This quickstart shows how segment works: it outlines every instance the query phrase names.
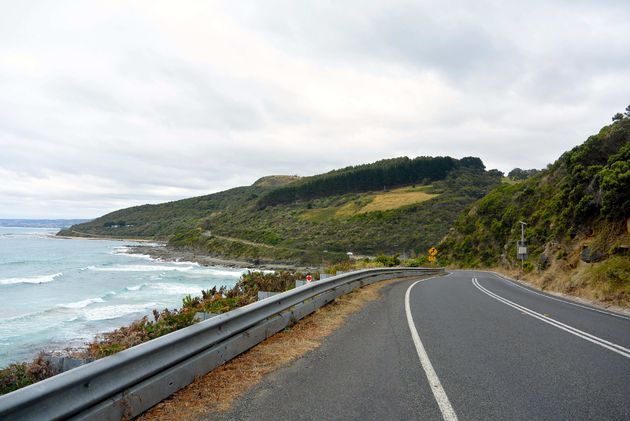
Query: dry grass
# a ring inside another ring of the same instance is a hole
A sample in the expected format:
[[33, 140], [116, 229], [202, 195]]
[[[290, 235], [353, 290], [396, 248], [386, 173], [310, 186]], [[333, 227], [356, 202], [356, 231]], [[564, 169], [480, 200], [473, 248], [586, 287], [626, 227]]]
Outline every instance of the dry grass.
[[426, 201], [438, 196], [438, 194], [427, 193], [426, 190], [432, 186], [420, 186], [416, 187], [405, 187], [377, 194], [371, 193], [363, 194], [359, 198], [338, 207], [330, 207], [305, 210], [300, 216], [302, 219], [315, 222], [337, 218], [344, 218], [353, 216], [358, 214], [395, 209], [405, 206]]
[[426, 201], [438, 196], [437, 194], [431, 194], [423, 191], [406, 188], [391, 191], [376, 195], [371, 202], [359, 210], [357, 213], [363, 213], [396, 209], [405, 206]]
[[163, 420], [196, 420], [207, 413], [228, 411], [235, 399], [261, 381], [264, 376], [286, 365], [319, 346], [323, 339], [340, 327], [350, 315], [362, 309], [365, 304], [380, 297], [380, 289], [397, 280], [393, 280], [368, 286], [341, 297], [290, 327], [264, 341], [253, 348], [207, 374], [142, 415], [139, 419], [144, 421]]
[[329, 220], [337, 217], [337, 211], [341, 208], [329, 207], [324, 208], [310, 209], [303, 212], [300, 216], [300, 218], [307, 221], [316, 222]]
[[548, 292], [557, 293], [584, 300], [590, 304], [606, 308], [611, 307], [619, 309], [630, 309], [630, 282], [626, 279], [630, 270], [627, 257], [613, 257], [603, 262], [590, 264], [582, 262], [578, 258], [573, 262], [570, 255], [568, 261], [554, 261], [546, 271], [539, 273], [535, 271], [522, 276], [519, 270], [500, 267], [488, 268], [490, 270], [507, 275], [515, 279], [522, 279], [538, 289]]

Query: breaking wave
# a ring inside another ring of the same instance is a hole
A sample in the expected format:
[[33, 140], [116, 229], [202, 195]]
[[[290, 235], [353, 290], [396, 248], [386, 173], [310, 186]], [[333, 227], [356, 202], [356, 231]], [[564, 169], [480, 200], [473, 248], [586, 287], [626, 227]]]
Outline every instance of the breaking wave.
[[87, 309], [83, 312], [83, 316], [86, 320], [91, 321], [116, 319], [117, 318], [136, 313], [140, 313], [159, 305], [155, 302], [148, 302], [150, 303], [136, 304], [128, 304], [114, 305], [95, 308], [87, 310]]
[[10, 278], [0, 279], [0, 285], [25, 284], [39, 284], [52, 282], [58, 277], [63, 275], [63, 273], [57, 273], [50, 275], [43, 275], [28, 277], [24, 277]]

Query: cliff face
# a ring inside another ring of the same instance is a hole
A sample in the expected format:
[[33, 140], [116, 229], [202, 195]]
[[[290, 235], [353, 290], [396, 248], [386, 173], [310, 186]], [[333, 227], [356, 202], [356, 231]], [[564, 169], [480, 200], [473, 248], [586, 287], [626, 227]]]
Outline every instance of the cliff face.
[[500, 186], [472, 205], [458, 220], [442, 242], [441, 249], [451, 263], [469, 267], [499, 267], [516, 271], [521, 265], [516, 256], [516, 242], [520, 237], [520, 220], [528, 224], [525, 231], [530, 253], [524, 266], [527, 278], [543, 287], [626, 304], [630, 301], [630, 256], [628, 256], [630, 203], [630, 119], [626, 118], [604, 128], [581, 145], [565, 153], [553, 164], [536, 176], [518, 183]]

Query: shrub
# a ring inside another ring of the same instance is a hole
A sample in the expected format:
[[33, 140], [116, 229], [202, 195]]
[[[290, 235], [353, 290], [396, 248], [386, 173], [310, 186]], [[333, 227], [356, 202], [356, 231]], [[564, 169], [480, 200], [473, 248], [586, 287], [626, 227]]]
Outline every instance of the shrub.
[[400, 261], [398, 255], [390, 256], [383, 255], [379, 255], [376, 259], [376, 261], [386, 267], [391, 267], [400, 265]]
[[0, 370], [0, 395], [5, 394], [37, 382], [49, 377], [55, 374], [52, 369], [49, 363], [40, 355], [29, 363], [14, 363]]

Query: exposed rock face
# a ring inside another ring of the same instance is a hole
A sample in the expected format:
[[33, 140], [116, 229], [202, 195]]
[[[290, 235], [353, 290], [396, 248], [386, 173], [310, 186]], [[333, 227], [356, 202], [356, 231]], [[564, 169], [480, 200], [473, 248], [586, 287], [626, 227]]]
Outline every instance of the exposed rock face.
[[550, 264], [549, 259], [547, 255], [543, 253], [543, 254], [540, 255], [538, 265], [539, 270], [544, 270], [548, 268]]
[[596, 251], [591, 250], [590, 247], [586, 246], [582, 249], [581, 255], [580, 256], [581, 260], [587, 263], [593, 263], [598, 262], [602, 260], [606, 257], [603, 253]]

